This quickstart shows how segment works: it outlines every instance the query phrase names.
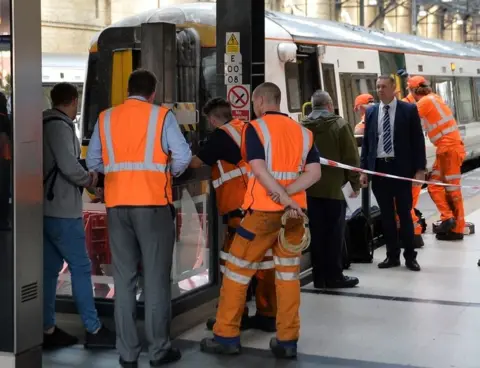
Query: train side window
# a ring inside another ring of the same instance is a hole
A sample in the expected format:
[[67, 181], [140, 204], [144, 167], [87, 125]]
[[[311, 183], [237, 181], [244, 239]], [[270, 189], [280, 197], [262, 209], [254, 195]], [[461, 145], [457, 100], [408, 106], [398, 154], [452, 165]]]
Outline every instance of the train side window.
[[470, 78], [457, 78], [456, 82], [458, 87], [458, 102], [457, 106], [458, 112], [458, 117], [461, 123], [465, 123], [472, 122], [474, 118], [473, 109], [471, 82]]
[[299, 74], [298, 65], [295, 63], [287, 62], [285, 65], [286, 91], [287, 91], [287, 100], [289, 112], [301, 112], [302, 105], [300, 89]]
[[335, 73], [335, 69], [333, 64], [328, 64], [322, 63], [322, 71], [324, 84], [324, 88], [330, 95], [333, 101], [334, 107], [337, 114], [339, 113], [338, 99], [337, 94], [336, 82]]

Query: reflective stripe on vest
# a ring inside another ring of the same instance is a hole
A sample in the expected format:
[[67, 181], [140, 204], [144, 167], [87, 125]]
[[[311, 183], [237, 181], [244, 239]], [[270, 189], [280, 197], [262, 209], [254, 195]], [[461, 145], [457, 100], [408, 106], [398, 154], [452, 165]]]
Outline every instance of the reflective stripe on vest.
[[440, 120], [434, 123], [428, 123], [424, 126], [429, 136], [431, 142], [434, 143], [440, 139], [443, 136], [458, 130], [458, 128], [456, 124], [441, 131], [433, 136], [430, 136], [430, 133], [434, 130], [454, 120], [454, 115], [447, 115], [443, 110], [441, 106], [433, 95], [428, 95], [430, 96], [426, 96], [433, 104], [436, 110], [440, 116]]
[[[303, 142], [302, 153], [302, 161], [299, 166], [297, 172], [285, 172], [273, 171], [272, 164], [273, 160], [272, 153], [272, 149], [270, 133], [268, 129], [267, 125], [263, 119], [259, 118], [257, 121], [262, 132], [264, 140], [263, 144], [265, 151], [265, 158], [268, 170], [273, 177], [277, 180], [293, 180], [297, 179], [302, 171], [305, 164], [309, 149], [309, 139], [308, 132], [306, 128], [300, 126], [302, 133]], [[253, 173], [249, 173], [249, 177], [254, 177]]]
[[[245, 167], [241, 167], [225, 172], [224, 168], [223, 168], [221, 160], [217, 160], [217, 166], [219, 170], [220, 177], [212, 182], [214, 189], [216, 189], [222, 185], [230, 180], [240, 177], [249, 173]], [[234, 141], [239, 148], [241, 145], [241, 136], [230, 123], [224, 125], [221, 129], [225, 128], [230, 136]]]
[[160, 106], [153, 105], [149, 117], [144, 161], [136, 162], [124, 162], [116, 163], [114, 153], [111, 132], [111, 113], [112, 109], [108, 109], [105, 113], [104, 122], [104, 132], [108, 158], [109, 156], [109, 164], [104, 167], [105, 174], [117, 172], [130, 171], [141, 171], [162, 172], [164, 173], [168, 171], [169, 167], [168, 165], [154, 163], [153, 160], [155, 143], [155, 139], [158, 120], [160, 110]]

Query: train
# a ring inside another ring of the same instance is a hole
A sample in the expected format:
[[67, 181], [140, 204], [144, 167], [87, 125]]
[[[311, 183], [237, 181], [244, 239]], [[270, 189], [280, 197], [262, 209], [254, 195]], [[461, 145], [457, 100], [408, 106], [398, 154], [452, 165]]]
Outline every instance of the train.
[[[308, 103], [315, 90], [322, 89], [328, 91], [332, 97], [336, 111], [354, 125], [360, 117], [353, 111], [354, 99], [358, 94], [369, 93], [376, 97], [376, 78], [382, 74], [396, 75], [400, 98], [405, 95], [405, 81], [395, 74], [400, 68], [412, 75], [423, 75], [431, 82], [434, 92], [440, 95], [451, 107], [460, 126], [469, 155], [476, 155], [480, 144], [480, 49], [474, 46], [439, 40], [428, 39], [412, 35], [398, 34], [325, 20], [298, 16], [270, 11], [265, 11], [265, 80], [276, 83], [282, 90], [281, 110], [299, 122], [307, 112]], [[178, 117], [181, 128], [193, 147], [208, 134], [208, 125], [199, 112], [207, 100], [218, 95], [217, 88], [216, 3], [192, 3], [167, 6], [128, 17], [107, 27], [92, 40], [89, 51], [80, 124], [83, 154], [85, 155], [89, 140], [101, 111], [122, 102], [126, 95], [128, 75], [140, 65], [148, 53], [163, 52], [161, 46], [141, 44], [137, 30], [145, 24], [170, 23], [176, 26], [177, 60], [171, 71], [175, 85], [169, 92], [182, 118]], [[174, 279], [183, 291], [192, 291], [213, 282], [218, 256], [213, 243], [219, 244], [220, 232], [208, 172], [194, 175], [184, 182], [174, 184], [174, 195], [177, 218], [189, 221], [188, 228], [184, 227], [182, 241], [178, 234], [175, 254], [179, 255], [180, 263], [174, 263]], [[427, 141], [427, 155], [431, 166], [435, 154], [434, 147]], [[308, 270], [308, 257], [302, 257], [302, 270]], [[180, 224], [177, 220], [177, 230], [180, 234]]]

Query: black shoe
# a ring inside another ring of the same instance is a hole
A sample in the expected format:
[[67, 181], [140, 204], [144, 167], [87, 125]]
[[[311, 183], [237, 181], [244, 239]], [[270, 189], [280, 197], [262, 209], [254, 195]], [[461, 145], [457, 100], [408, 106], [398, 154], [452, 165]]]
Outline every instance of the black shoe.
[[[242, 331], [252, 328], [251, 325], [250, 317], [249, 316], [244, 314], [242, 317], [240, 329]], [[209, 318], [206, 323], [206, 326], [209, 331], [212, 331], [214, 326], [216, 322], [216, 318]]]
[[386, 269], [390, 268], [399, 267], [400, 265], [400, 261], [399, 259], [387, 257], [384, 261], [378, 264], [378, 268], [382, 269]]
[[336, 280], [327, 280], [325, 284], [326, 288], [352, 288], [358, 285], [359, 281], [359, 279], [355, 277], [344, 276], [340, 279]]
[[86, 335], [84, 347], [87, 349], [115, 349], [116, 341], [116, 333], [111, 331], [104, 326], [102, 326], [96, 334], [91, 333], [87, 332]]
[[454, 218], [450, 218], [450, 219], [443, 221], [437, 227], [437, 231], [436, 229], [437, 234], [440, 233], [447, 233], [451, 231], [456, 225], [456, 221]]
[[421, 270], [420, 266], [416, 260], [415, 259], [405, 260], [405, 264], [408, 269], [412, 271], [419, 271]]
[[465, 235], [461, 233], [449, 232], [447, 233], [438, 233], [436, 234], [436, 238], [437, 240], [448, 241], [454, 241], [463, 240], [464, 236]]
[[52, 334], [48, 334], [44, 333], [43, 346], [43, 350], [51, 350], [59, 348], [63, 348], [75, 345], [78, 343], [78, 338], [67, 333], [61, 329], [56, 326]]
[[279, 359], [295, 359], [297, 356], [297, 348], [295, 347], [288, 347], [280, 345], [276, 337], [273, 337], [270, 341], [270, 348], [275, 357]]
[[164, 357], [158, 360], [152, 361], [150, 361], [150, 366], [154, 367], [158, 367], [164, 365], [175, 362], [181, 359], [182, 356], [180, 351], [178, 349], [174, 348], [170, 348], [167, 352]]
[[414, 248], [422, 248], [424, 245], [424, 243], [422, 235], [415, 235], [414, 238]]
[[241, 350], [241, 345], [221, 344], [213, 338], [203, 338], [200, 344], [201, 351], [206, 353], [222, 355], [235, 355], [240, 354]]
[[276, 318], [274, 317], [270, 317], [257, 314], [251, 317], [249, 322], [250, 328], [260, 330], [266, 332], [276, 332]]
[[124, 368], [137, 368], [138, 366], [138, 362], [136, 361], [128, 362], [124, 360], [120, 357], [119, 362], [120, 366]]

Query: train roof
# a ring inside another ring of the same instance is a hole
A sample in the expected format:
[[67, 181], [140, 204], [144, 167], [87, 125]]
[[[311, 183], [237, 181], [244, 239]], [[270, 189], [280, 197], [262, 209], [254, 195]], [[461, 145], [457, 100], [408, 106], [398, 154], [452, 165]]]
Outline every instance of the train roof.
[[[418, 36], [388, 32], [321, 19], [297, 16], [278, 12], [266, 11], [266, 38], [284, 38], [285, 33], [289, 33], [289, 39], [299, 43], [316, 43], [355, 47], [362, 47], [397, 52], [419, 53], [480, 59], [480, 48], [450, 41], [423, 38]], [[179, 24], [192, 23], [216, 26], [216, 3], [190, 3], [173, 5], [143, 12], [137, 15], [128, 17], [107, 27], [137, 27], [143, 23], [164, 22]], [[96, 43], [100, 33], [92, 40], [92, 44]]]

